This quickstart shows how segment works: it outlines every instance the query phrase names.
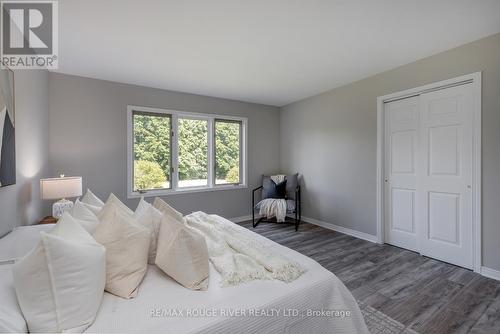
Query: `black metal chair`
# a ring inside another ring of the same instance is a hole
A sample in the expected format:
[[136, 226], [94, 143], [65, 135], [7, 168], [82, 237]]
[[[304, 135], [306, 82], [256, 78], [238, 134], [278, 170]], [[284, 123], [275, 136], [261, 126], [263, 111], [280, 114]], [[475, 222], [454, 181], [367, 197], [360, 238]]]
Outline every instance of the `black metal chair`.
[[[285, 199], [287, 202], [287, 217], [285, 218], [285, 222], [277, 222], [276, 218], [268, 219], [265, 217], [259, 217], [256, 221], [255, 212], [260, 209], [256, 206], [265, 198], [262, 198], [262, 191], [263, 187], [262, 185], [252, 190], [252, 223], [254, 228], [258, 226], [261, 222], [268, 223], [274, 223], [294, 225], [297, 232], [301, 221], [301, 189], [298, 183], [298, 175], [297, 178], [297, 186], [292, 190], [288, 190]], [[256, 204], [256, 194], [260, 189], [260, 199]], [[295, 218], [290, 218], [288, 214], [293, 214]]]

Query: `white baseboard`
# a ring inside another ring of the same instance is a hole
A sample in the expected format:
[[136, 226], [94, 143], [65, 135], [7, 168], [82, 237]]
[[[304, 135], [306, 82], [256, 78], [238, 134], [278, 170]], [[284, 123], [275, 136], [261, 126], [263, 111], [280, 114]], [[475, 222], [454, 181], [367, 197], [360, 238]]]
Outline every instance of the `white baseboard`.
[[[235, 217], [233, 218], [229, 218], [229, 220], [235, 223], [239, 223], [247, 221], [251, 221], [252, 219], [252, 215], [244, 215], [246, 216]], [[262, 217], [262, 215], [256, 213], [255, 216], [256, 220], [257, 219]]]
[[243, 216], [231, 218], [229, 220], [235, 223], [239, 223], [251, 220], [252, 219], [252, 215], [245, 215], [247, 216]]
[[500, 280], [500, 271], [483, 266], [482, 268], [481, 266], [481, 274], [486, 277], [497, 280]]
[[[378, 238], [374, 235], [368, 234], [333, 224], [307, 217], [303, 217], [302, 220], [309, 223], [316, 225], [345, 234], [365, 240], [375, 243], [378, 243]], [[483, 266], [482, 265], [480, 274], [483, 276], [500, 281], [500, 271]]]
[[333, 224], [307, 217], [302, 217], [303, 221], [328, 229], [341, 233], [345, 234], [361, 239], [371, 242], [376, 243], [378, 242], [377, 236], [362, 232], [351, 229]]
[[[347, 228], [311, 218], [307, 217], [302, 217], [302, 221], [316, 225], [328, 229], [333, 230], [337, 232], [345, 234], [358, 238], [372, 242], [377, 243], [377, 237], [373, 235]], [[231, 218], [229, 220], [235, 223], [238, 223], [248, 221], [252, 219], [252, 215], [243, 216]], [[256, 214], [255, 217], [258, 218], [261, 216]]]
[[[322, 221], [313, 218], [307, 217], [302, 217], [302, 221], [309, 223], [328, 229], [341, 233], [348, 235], [374, 243], [378, 243], [378, 240], [376, 236], [344, 227]], [[482, 265], [480, 274], [483, 276], [500, 281], [500, 271], [483, 266]], [[247, 215], [228, 219], [231, 221], [237, 223], [248, 221], [252, 219], [252, 215]], [[254, 217], [260, 217], [258, 214]]]

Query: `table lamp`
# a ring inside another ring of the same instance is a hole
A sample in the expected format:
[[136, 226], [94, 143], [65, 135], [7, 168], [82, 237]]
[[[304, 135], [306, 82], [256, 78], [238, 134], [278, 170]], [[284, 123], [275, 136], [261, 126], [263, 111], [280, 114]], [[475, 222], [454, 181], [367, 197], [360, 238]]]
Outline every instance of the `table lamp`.
[[59, 200], [53, 204], [52, 212], [52, 216], [57, 219], [61, 218], [64, 212], [69, 210], [73, 207], [73, 203], [65, 198], [78, 197], [82, 195], [82, 177], [66, 177], [62, 175], [58, 178], [49, 178], [40, 180], [40, 186], [41, 196], [43, 200]]

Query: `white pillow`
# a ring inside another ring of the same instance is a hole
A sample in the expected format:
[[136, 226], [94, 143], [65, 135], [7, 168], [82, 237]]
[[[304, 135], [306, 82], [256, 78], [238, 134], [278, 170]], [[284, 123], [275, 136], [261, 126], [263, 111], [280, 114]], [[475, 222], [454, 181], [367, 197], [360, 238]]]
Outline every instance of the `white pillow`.
[[183, 220], [179, 220], [167, 215], [163, 215], [158, 240], [157, 254], [155, 264], [168, 275], [187, 288], [194, 290], [205, 290], [208, 288], [209, 276], [209, 260], [207, 244], [204, 237], [199, 233], [183, 224]]
[[95, 207], [100, 207], [104, 206], [104, 202], [101, 200], [94, 194], [92, 192], [90, 189], [87, 189], [87, 191], [83, 198], [82, 198], [81, 202], [86, 204], [91, 205]]
[[71, 211], [71, 216], [87, 230], [87, 232], [92, 233], [95, 229], [99, 223], [97, 216], [81, 202], [77, 199]]
[[151, 204], [145, 201], [143, 196], [141, 198], [137, 207], [134, 213], [134, 217], [140, 216], [141, 215], [145, 213], [151, 206]]
[[162, 217], [162, 213], [144, 200], [142, 197], [134, 214], [134, 218], [136, 219], [137, 223], [147, 228], [150, 232], [150, 243], [148, 259], [148, 263], [153, 264], [155, 263], [157, 244], [158, 235], [161, 221]]
[[0, 262], [9, 262], [21, 258], [30, 252], [33, 248], [40, 240], [40, 232], [43, 231], [47, 232], [53, 229], [55, 225], [53, 224], [41, 224], [43, 225], [20, 226], [16, 228], [8, 234], [0, 239]]
[[91, 205], [83, 202], [80, 202], [80, 203], [93, 213], [97, 217], [99, 213], [102, 209], [102, 207], [98, 206]]
[[105, 290], [111, 293], [124, 298], [132, 298], [136, 296], [138, 288], [147, 270], [150, 239], [150, 234], [149, 230], [139, 224], [129, 215], [112, 203], [107, 203], [101, 212], [101, 221], [94, 232], [94, 238], [106, 248], [106, 283]]
[[53, 229], [48, 233], [41, 232], [41, 240], [37, 246], [23, 258], [13, 265], [13, 274], [15, 287], [19, 303], [30, 332], [83, 332], [92, 324], [99, 309], [104, 291], [106, 273], [105, 260], [105, 249], [94, 240], [90, 234], [66, 212]]
[[164, 214], [169, 216], [175, 220], [182, 222], [186, 221], [185, 220], [185, 219], [181, 213], [176, 210], [160, 198], [156, 197], [153, 203], [153, 207], [154, 207]]
[[112, 193], [111, 193], [108, 198], [105, 204], [97, 215], [97, 217], [101, 220], [103, 215], [104, 209], [110, 207], [110, 206], [114, 206], [118, 209], [123, 213], [132, 217], [135, 213], [123, 203]]

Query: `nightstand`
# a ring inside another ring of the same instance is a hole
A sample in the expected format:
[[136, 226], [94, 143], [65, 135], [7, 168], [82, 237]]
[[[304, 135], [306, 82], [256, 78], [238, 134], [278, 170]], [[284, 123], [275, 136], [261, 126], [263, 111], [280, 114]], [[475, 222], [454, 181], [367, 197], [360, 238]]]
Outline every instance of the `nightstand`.
[[53, 224], [57, 223], [57, 219], [52, 216], [48, 216], [46, 217], [45, 217], [38, 222], [38, 225], [43, 224]]

